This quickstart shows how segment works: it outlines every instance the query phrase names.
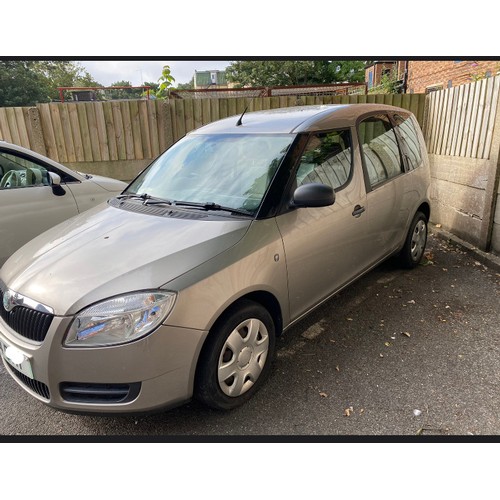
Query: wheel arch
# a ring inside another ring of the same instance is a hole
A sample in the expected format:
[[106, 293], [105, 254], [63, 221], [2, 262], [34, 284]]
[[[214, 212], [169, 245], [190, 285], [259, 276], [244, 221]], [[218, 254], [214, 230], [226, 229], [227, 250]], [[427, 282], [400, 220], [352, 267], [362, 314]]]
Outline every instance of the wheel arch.
[[427, 202], [423, 202], [417, 209], [415, 212], [415, 213], [420, 211], [421, 212], [426, 216], [427, 221], [431, 220], [430, 219], [430, 204]]
[[228, 313], [237, 308], [239, 304], [248, 301], [254, 302], [264, 307], [268, 311], [272, 318], [275, 326], [275, 333], [277, 337], [280, 336], [283, 330], [283, 316], [281, 306], [275, 295], [270, 292], [262, 290], [258, 290], [249, 292], [237, 298], [232, 302], [222, 311], [220, 313], [210, 329], [211, 332], [222, 321]]
[[[212, 403], [207, 403], [208, 399], [207, 387], [206, 368], [210, 358], [210, 354], [217, 340], [217, 331], [240, 307], [251, 305], [258, 305], [265, 309], [273, 323], [275, 334], [275, 338], [282, 333], [283, 325], [283, 321], [280, 304], [275, 296], [269, 292], [260, 290], [250, 292], [236, 299], [223, 310], [212, 325], [204, 341], [196, 361], [193, 380], [193, 395], [212, 407]], [[271, 344], [275, 346], [274, 339]], [[214, 406], [219, 409], [223, 407]], [[276, 347], [272, 347], [273, 352]]]

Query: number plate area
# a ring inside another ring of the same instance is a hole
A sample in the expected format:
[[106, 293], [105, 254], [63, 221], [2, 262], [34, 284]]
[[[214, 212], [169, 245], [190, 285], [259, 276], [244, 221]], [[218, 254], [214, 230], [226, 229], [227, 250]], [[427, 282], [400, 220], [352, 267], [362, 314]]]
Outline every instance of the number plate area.
[[32, 379], [34, 379], [31, 363], [29, 357], [16, 347], [8, 345], [4, 341], [0, 339], [0, 355], [5, 361], [7, 363], [26, 376]]

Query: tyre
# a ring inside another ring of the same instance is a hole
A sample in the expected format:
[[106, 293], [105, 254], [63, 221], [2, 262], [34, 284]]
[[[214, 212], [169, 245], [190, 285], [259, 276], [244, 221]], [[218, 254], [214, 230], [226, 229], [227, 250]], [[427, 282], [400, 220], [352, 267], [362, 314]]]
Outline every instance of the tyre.
[[410, 226], [410, 228], [403, 247], [399, 255], [400, 263], [405, 267], [410, 269], [416, 267], [419, 263], [424, 253], [427, 239], [427, 217], [421, 212], [417, 212], [414, 217]]
[[228, 410], [239, 406], [251, 398], [263, 383], [269, 374], [275, 347], [275, 328], [273, 320], [268, 311], [261, 305], [249, 300], [242, 300], [224, 314], [217, 322], [210, 333], [201, 353], [196, 375], [195, 386], [195, 397], [206, 405], [219, 410]]

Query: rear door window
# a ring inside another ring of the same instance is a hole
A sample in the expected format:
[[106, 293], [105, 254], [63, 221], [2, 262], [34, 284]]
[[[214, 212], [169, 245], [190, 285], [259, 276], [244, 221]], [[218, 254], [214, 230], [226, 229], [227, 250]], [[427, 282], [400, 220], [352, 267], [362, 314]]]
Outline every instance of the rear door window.
[[366, 174], [369, 185], [372, 189], [388, 180], [397, 176], [404, 172], [400, 151], [396, 135], [388, 116], [384, 115], [375, 115], [367, 118], [360, 122], [358, 129], [359, 140]]

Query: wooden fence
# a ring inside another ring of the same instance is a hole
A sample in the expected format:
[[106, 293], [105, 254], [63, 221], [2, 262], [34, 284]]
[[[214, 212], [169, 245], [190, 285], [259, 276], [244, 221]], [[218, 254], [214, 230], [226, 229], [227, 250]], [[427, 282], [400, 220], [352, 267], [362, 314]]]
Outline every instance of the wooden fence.
[[34, 107], [0, 108], [0, 139], [32, 149], [62, 163], [99, 162], [152, 159], [189, 131], [216, 120], [241, 113], [248, 105], [249, 111], [270, 109], [300, 105], [358, 103], [368, 102], [390, 104], [411, 110], [423, 125], [425, 96], [421, 94], [401, 95], [379, 95], [319, 96], [312, 97], [282, 96], [259, 98], [236, 98], [177, 100], [142, 100], [76, 103], [59, 103], [41, 104]]
[[428, 152], [434, 154], [484, 159], [488, 159], [490, 155], [500, 86], [500, 75], [468, 84], [429, 94], [428, 99], [426, 138]]
[[500, 150], [500, 75], [456, 87], [431, 93], [427, 96], [425, 137], [430, 160], [431, 184], [431, 222], [438, 222], [447, 230], [483, 250], [491, 250], [500, 253], [500, 195], [498, 185], [500, 170], [499, 154]]
[[0, 138], [40, 152], [61, 163], [94, 162], [121, 160], [142, 160], [156, 157], [172, 143], [171, 128], [165, 102], [157, 101], [134, 100], [130, 101], [40, 104], [32, 108], [0, 108]]
[[77, 103], [59, 103], [41, 104], [34, 107], [0, 108], [0, 139], [29, 148], [76, 169], [129, 181], [154, 158], [189, 131], [218, 119], [241, 114], [247, 106], [250, 111], [302, 105], [361, 103], [374, 103], [394, 105], [410, 110], [415, 114], [424, 132], [431, 162], [431, 198], [433, 221], [482, 249], [492, 248], [500, 254], [500, 211], [494, 205], [500, 206], [498, 183], [500, 140], [500, 100], [500, 76], [429, 94], [382, 94], [331, 96], [286, 96], [197, 99], [144, 100]]
[[382, 94], [378, 95], [315, 96], [298, 97], [294, 96], [279, 96], [260, 98], [240, 98], [173, 100], [169, 103], [171, 109], [173, 137], [175, 141], [187, 132], [207, 123], [230, 116], [241, 114], [248, 105], [248, 111], [254, 111], [301, 105], [365, 103], [382, 103], [402, 107], [410, 110], [416, 115], [419, 122], [423, 125], [425, 105], [425, 95], [421, 94], [396, 95], [392, 94]]

